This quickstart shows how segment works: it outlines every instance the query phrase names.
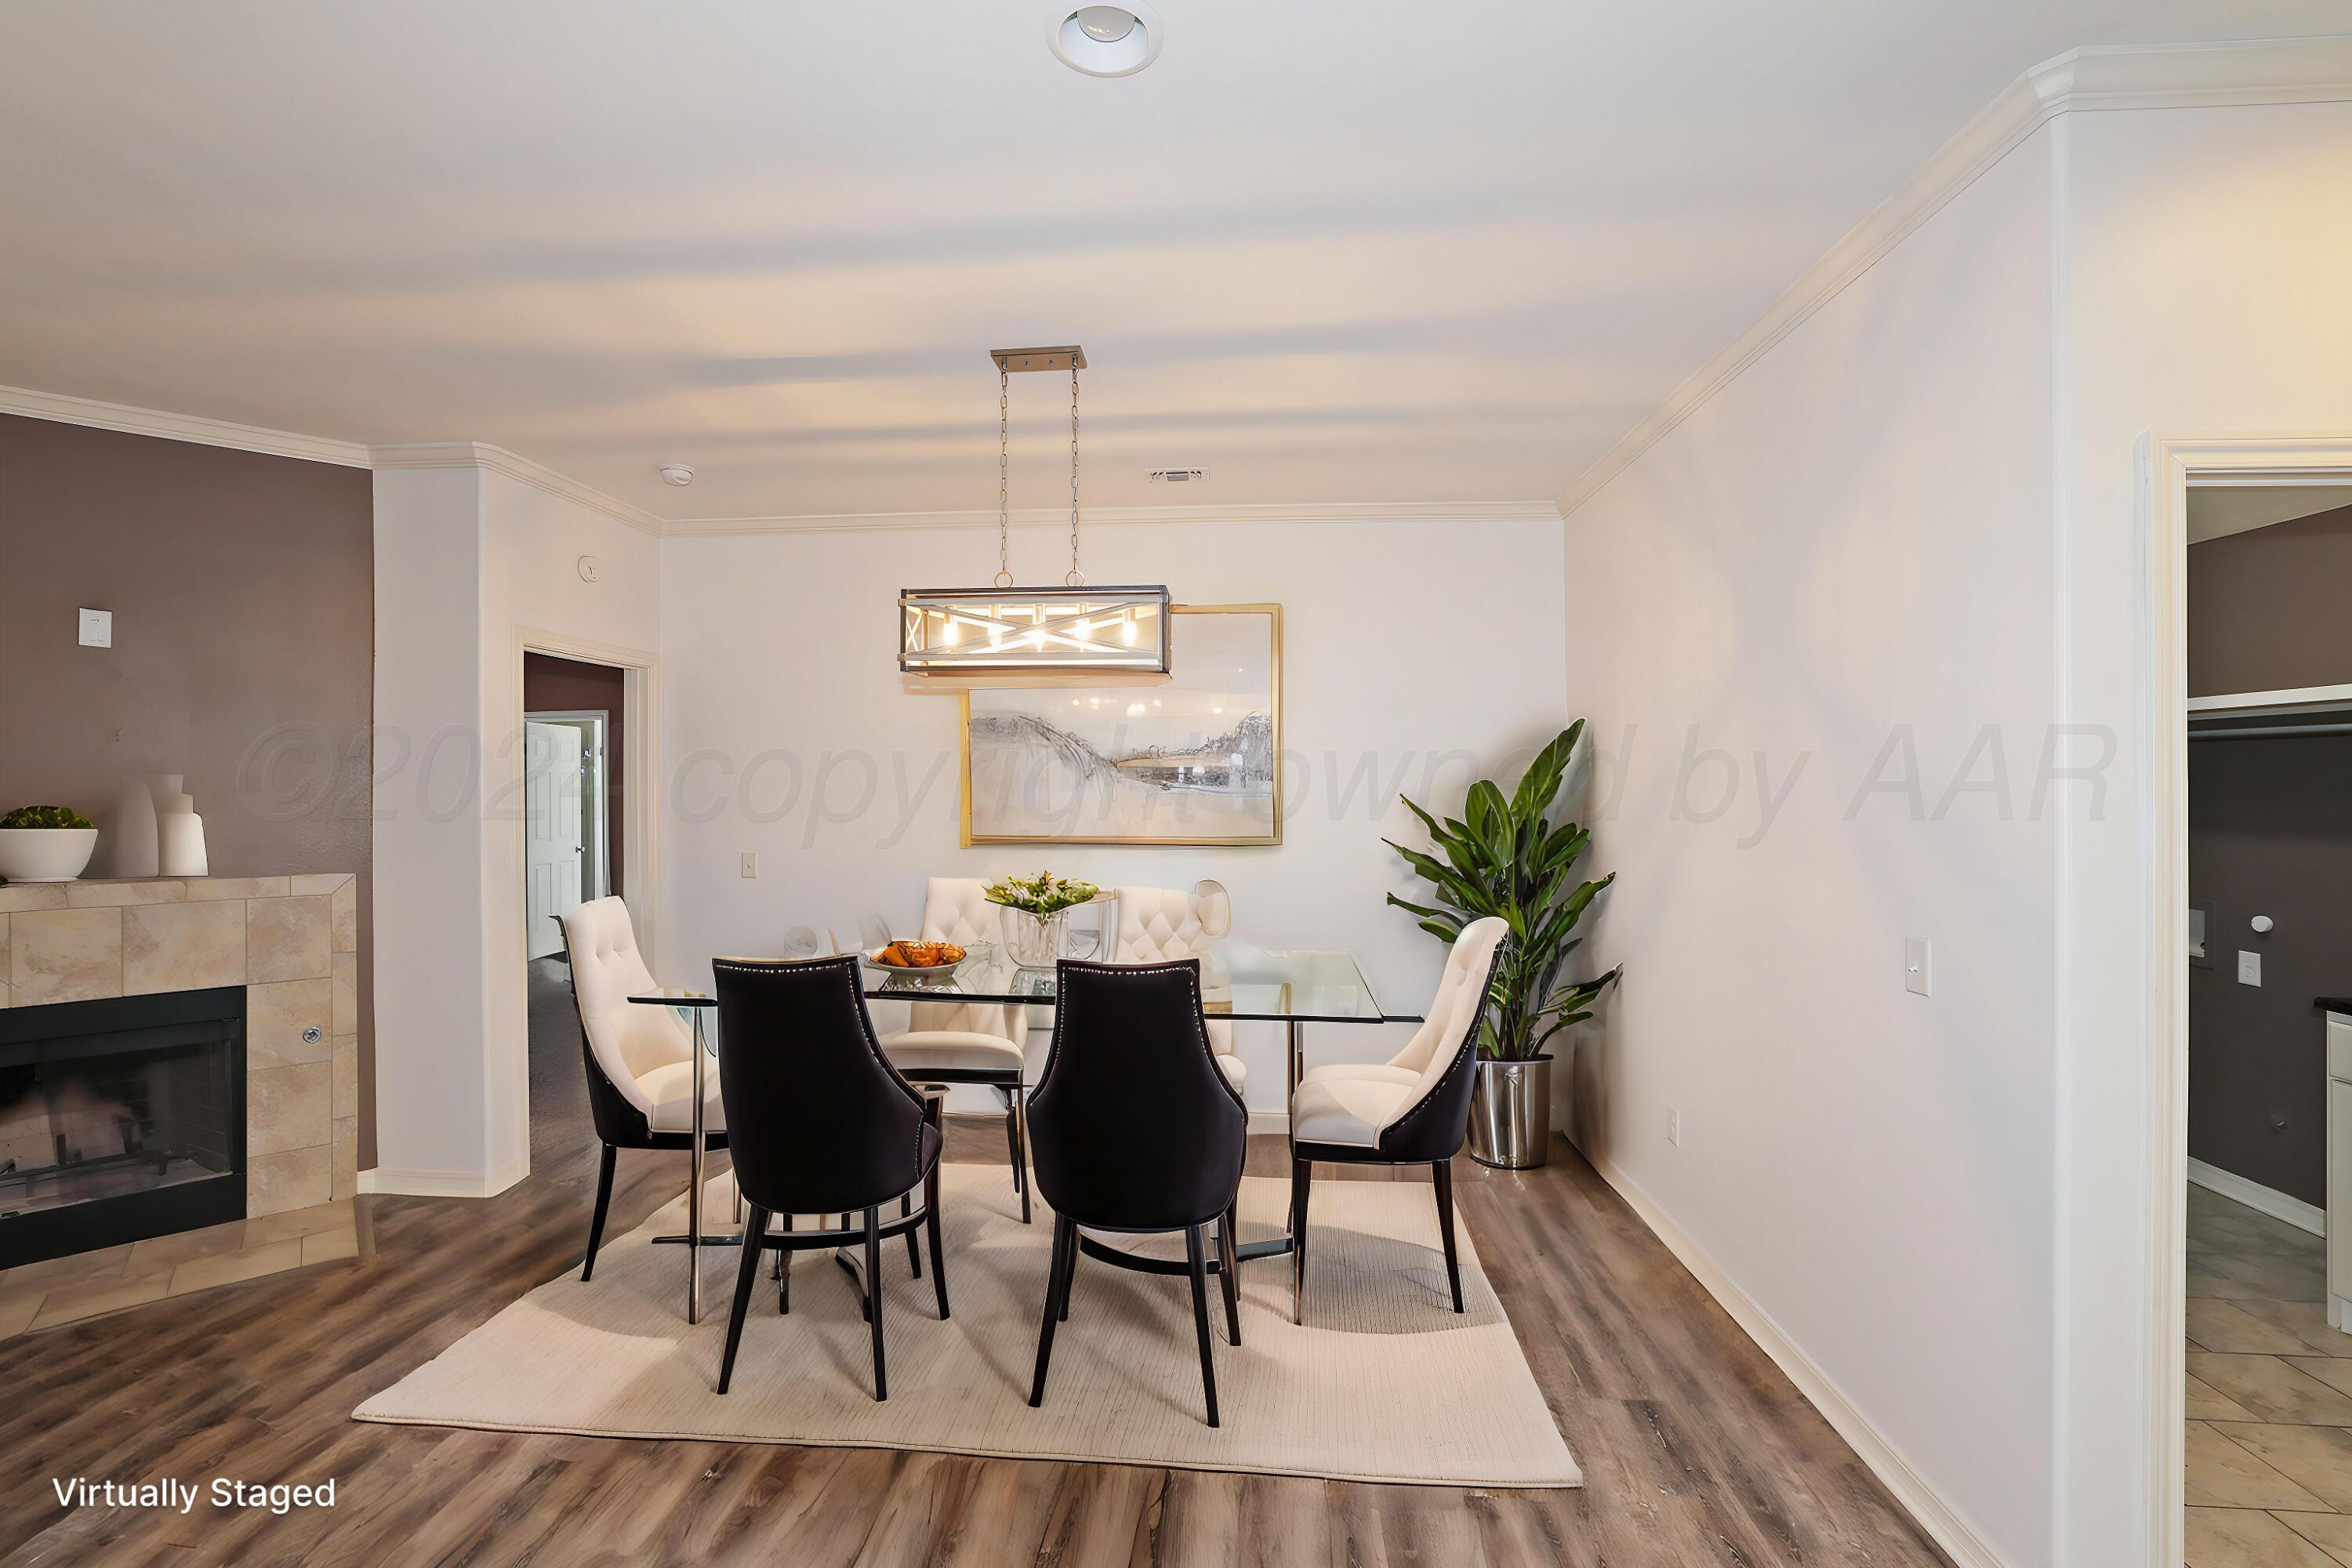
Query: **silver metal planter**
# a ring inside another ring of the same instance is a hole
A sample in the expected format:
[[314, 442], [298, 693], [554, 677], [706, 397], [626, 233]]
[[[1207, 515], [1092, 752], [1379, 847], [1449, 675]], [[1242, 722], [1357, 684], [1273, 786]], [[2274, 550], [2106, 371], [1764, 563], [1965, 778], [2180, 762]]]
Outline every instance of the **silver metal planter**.
[[1470, 1112], [1469, 1146], [1473, 1158], [1488, 1166], [1516, 1170], [1544, 1166], [1548, 1159], [1551, 1120], [1550, 1057], [1521, 1061], [1477, 1059]]

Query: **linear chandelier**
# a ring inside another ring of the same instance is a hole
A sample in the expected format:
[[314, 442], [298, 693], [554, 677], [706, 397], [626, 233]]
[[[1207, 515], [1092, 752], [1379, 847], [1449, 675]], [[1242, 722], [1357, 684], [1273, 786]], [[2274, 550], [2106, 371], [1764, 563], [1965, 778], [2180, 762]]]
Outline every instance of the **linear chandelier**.
[[[1087, 363], [1082, 348], [1070, 346], [992, 351], [1000, 374], [1000, 571], [989, 588], [903, 589], [899, 596], [900, 669], [908, 674], [1091, 670], [1168, 673], [1170, 667], [1170, 593], [1164, 585], [1088, 587], [1079, 568], [1079, 372]], [[1009, 568], [1009, 384], [1012, 373], [1066, 369], [1071, 376], [1070, 566], [1062, 587], [1017, 587]]]

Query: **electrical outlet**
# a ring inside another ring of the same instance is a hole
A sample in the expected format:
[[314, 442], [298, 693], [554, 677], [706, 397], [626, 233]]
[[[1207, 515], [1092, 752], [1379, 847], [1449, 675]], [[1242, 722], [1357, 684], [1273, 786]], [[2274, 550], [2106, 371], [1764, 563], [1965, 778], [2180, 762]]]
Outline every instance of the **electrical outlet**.
[[78, 610], [78, 640], [79, 647], [111, 647], [112, 616], [110, 611], [83, 607]]
[[1681, 1142], [1682, 1129], [1679, 1109], [1669, 1108], [1667, 1113], [1666, 1131], [1667, 1140], [1671, 1145], [1679, 1146]]
[[745, 851], [740, 853], [740, 875], [745, 879], [756, 879], [758, 875], [758, 858], [756, 852]]
[[2258, 987], [2262, 984], [2261, 964], [2263, 956], [2258, 952], [2240, 950], [2237, 955], [2237, 980], [2243, 984]]

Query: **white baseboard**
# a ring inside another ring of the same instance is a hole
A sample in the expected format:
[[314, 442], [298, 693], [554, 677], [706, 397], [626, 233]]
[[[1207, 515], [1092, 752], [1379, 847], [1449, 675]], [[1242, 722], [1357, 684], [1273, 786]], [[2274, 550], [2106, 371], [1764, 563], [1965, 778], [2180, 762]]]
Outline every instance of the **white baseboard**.
[[1286, 1135], [1288, 1131], [1288, 1117], [1286, 1112], [1255, 1110], [1248, 1113], [1247, 1131], [1251, 1134], [1265, 1134]]
[[493, 1196], [518, 1184], [527, 1173], [524, 1162], [517, 1159], [489, 1173], [408, 1169], [380, 1166], [357, 1173], [357, 1192], [363, 1193], [433, 1197], [484, 1198]]
[[1762, 1351], [1782, 1370], [1912, 1517], [1961, 1568], [2008, 1568], [2004, 1562], [1977, 1529], [1927, 1481], [1847, 1397], [1834, 1382], [1665, 1214], [1642, 1187], [1610, 1162], [1586, 1154], [1592, 1165]]
[[2322, 1208], [2192, 1157], [2187, 1161], [2189, 1182], [2318, 1237], [2326, 1236], [2326, 1211]]

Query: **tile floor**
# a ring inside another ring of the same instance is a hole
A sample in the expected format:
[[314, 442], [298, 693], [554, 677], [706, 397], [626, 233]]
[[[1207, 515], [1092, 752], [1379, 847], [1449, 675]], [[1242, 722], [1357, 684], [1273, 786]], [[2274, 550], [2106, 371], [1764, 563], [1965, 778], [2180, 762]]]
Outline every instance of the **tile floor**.
[[354, 1200], [344, 1200], [0, 1270], [0, 1339], [105, 1313], [300, 1268], [362, 1257], [362, 1240]]
[[2324, 1301], [2324, 1247], [2321, 1238], [2193, 1185], [2189, 1189], [2187, 1399], [2187, 1563], [2189, 1568], [2352, 1568], [2352, 1337], [2326, 1326]]

